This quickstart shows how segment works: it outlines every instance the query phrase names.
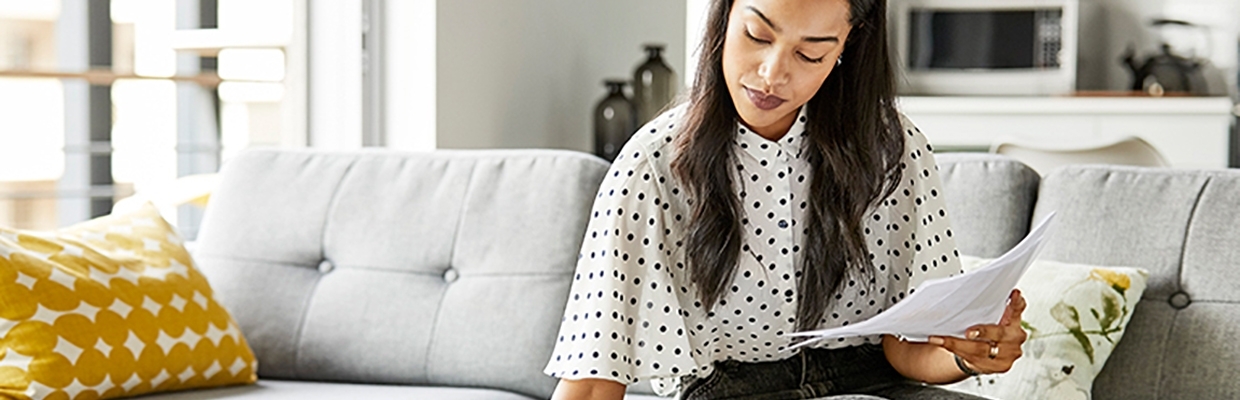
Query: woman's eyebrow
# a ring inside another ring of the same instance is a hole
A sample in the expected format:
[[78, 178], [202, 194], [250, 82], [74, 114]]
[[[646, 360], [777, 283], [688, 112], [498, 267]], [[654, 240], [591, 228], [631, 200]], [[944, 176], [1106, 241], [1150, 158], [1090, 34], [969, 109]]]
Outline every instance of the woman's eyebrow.
[[[773, 23], [759, 10], [752, 6], [746, 6], [746, 10], [751, 11], [773, 30], [778, 33], [782, 31]], [[839, 38], [836, 36], [812, 37], [808, 36], [802, 38], [802, 41], [811, 43], [830, 42], [839, 43]]]
[[827, 36], [825, 37], [803, 37], [802, 40], [806, 42], [814, 43], [827, 42], [839, 43], [838, 37], [834, 36]]
[[752, 6], [746, 6], [746, 9], [754, 13], [763, 21], [773, 30], [778, 33], [782, 31], [774, 24], [759, 10]]

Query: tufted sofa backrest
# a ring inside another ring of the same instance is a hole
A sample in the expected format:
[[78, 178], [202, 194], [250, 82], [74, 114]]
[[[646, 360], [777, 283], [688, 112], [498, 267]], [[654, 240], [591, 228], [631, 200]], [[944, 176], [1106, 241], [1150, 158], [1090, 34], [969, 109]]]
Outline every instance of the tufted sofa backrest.
[[1059, 261], [1107, 266], [1130, 266], [1150, 270], [1148, 286], [1136, 308], [1125, 334], [1094, 383], [1094, 399], [1207, 399], [1240, 398], [1240, 279], [1240, 172], [1232, 170], [1202, 171], [1107, 166], [1073, 166], [1056, 170], [1043, 179], [1035, 212], [1035, 219], [1057, 210], [1055, 233], [1046, 245], [1041, 258]]
[[1058, 213], [1052, 234], [1040, 258], [1089, 265], [1138, 267], [1150, 271], [1149, 283], [1124, 335], [1093, 384], [1093, 399], [1207, 399], [1240, 398], [1240, 295], [1240, 171], [1203, 171], [1092, 165], [1070, 166], [1049, 172], [1041, 181], [1020, 163], [997, 155], [939, 154], [938, 161], [946, 189], [948, 208], [961, 253], [992, 258], [1007, 250], [1027, 232], [1029, 223], [1053, 211]]
[[1038, 196], [1039, 175], [1029, 167], [1014, 159], [998, 155], [970, 153], [942, 153], [935, 156], [944, 185], [948, 214], [952, 228], [957, 234], [957, 245], [961, 254], [988, 258], [998, 257], [1016, 245], [1030, 230], [1030, 217]]
[[227, 164], [200, 231], [195, 257], [220, 299], [237, 320], [259, 359], [259, 375], [264, 378], [420, 385], [490, 387], [546, 399], [556, 382], [540, 373], [551, 352], [593, 197], [608, 164], [585, 154], [554, 150], [409, 153], [382, 150], [347, 153], [300, 150], [260, 150], [246, 152]]

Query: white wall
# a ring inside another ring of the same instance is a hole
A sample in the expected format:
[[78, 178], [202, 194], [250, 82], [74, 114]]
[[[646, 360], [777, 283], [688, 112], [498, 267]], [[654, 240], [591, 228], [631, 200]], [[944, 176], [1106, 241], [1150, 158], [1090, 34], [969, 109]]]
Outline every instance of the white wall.
[[632, 70], [644, 59], [642, 43], [659, 42], [668, 45], [665, 59], [678, 74], [684, 74], [685, 8], [684, 1], [652, 0], [601, 1], [597, 0], [444, 0], [437, 3], [437, 38], [436, 43], [438, 148], [556, 148], [589, 151], [593, 147], [592, 118], [594, 103], [606, 94], [601, 80], [611, 77], [631, 79]]
[[388, 0], [385, 5], [385, 41], [384, 48], [386, 109], [384, 110], [386, 147], [403, 150], [428, 151], [436, 149], [436, 110], [437, 74], [435, 56], [437, 45], [436, 0]]
[[709, 10], [710, 0], [686, 0], [685, 39], [685, 49], [686, 47], [685, 59], [686, 71], [682, 74], [682, 78], [684, 87], [691, 87], [696, 74], [695, 69], [700, 58], [699, 49], [701, 40], [704, 35], [704, 31]]
[[342, 150], [360, 148], [362, 144], [362, 95], [361, 34], [362, 0], [329, 0], [309, 2], [309, 67], [308, 142], [311, 147]]

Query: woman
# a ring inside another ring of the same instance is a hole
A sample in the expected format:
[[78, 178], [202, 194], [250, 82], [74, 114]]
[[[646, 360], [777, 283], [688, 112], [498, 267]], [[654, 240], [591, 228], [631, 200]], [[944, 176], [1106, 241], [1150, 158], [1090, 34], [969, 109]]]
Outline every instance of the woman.
[[555, 399], [620, 399], [627, 384], [649, 379], [662, 394], [678, 391], [682, 399], [804, 399], [839, 394], [867, 394], [890, 398], [972, 398], [920, 383], [952, 383], [973, 374], [1005, 372], [1019, 356], [1025, 334], [1018, 324], [1025, 300], [1014, 291], [1002, 321], [969, 329], [968, 338], [934, 337], [927, 343], [911, 343], [890, 336], [842, 338], [792, 350], [788, 332], [845, 325], [868, 319], [906, 297], [920, 282], [961, 272], [931, 149], [923, 135], [894, 110], [893, 71], [888, 59], [884, 0], [716, 0], [711, 7], [696, 80], [688, 102], [672, 109], [639, 130], [616, 159], [598, 192], [554, 353], [545, 372], [560, 379]]

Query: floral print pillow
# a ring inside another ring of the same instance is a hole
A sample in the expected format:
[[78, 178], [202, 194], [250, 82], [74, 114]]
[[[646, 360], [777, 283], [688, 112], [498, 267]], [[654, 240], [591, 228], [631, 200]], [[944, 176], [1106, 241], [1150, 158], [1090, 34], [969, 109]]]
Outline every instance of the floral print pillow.
[[[1121, 337], [1146, 286], [1148, 272], [1141, 269], [1121, 267], [1101, 267], [1036, 260], [1018, 284], [1028, 303], [1021, 324], [1030, 335], [1022, 348], [1024, 354], [1008, 373], [975, 377], [947, 386], [951, 389], [997, 399], [1091, 399], [1092, 383]], [[990, 260], [961, 256], [963, 268], [967, 271], [986, 265]]]

